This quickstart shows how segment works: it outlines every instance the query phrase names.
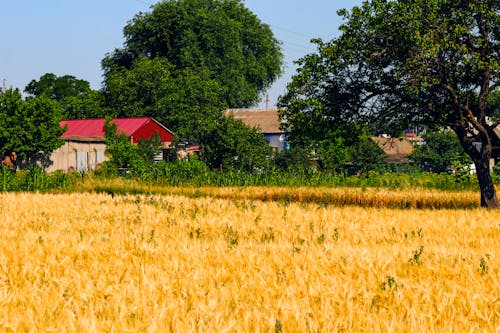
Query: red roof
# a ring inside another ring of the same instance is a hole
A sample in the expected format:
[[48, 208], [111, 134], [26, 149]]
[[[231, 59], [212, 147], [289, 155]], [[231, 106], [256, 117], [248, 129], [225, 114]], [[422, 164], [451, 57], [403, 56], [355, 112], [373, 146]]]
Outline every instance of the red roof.
[[[117, 125], [117, 132], [125, 134], [128, 136], [133, 138], [134, 142], [141, 138], [152, 137], [156, 131], [160, 136], [162, 142], [170, 142], [172, 137], [172, 132], [163, 125], [151, 117], [142, 117], [138, 118], [115, 118], [110, 122]], [[104, 128], [105, 118], [97, 118], [95, 119], [64, 120], [59, 123], [61, 127], [67, 127], [67, 130], [62, 134], [62, 139], [75, 140], [104, 141]]]

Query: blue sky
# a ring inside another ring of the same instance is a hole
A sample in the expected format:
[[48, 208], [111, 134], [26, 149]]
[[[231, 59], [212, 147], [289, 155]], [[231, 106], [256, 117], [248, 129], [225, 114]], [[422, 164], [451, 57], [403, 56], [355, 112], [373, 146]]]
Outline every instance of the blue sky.
[[[22, 90], [31, 80], [36, 79], [48, 72], [58, 75], [70, 75], [89, 81], [93, 89], [100, 89], [102, 80], [100, 62], [106, 54], [123, 45], [123, 27], [136, 13], [148, 11], [150, 6], [156, 2], [152, 0], [0, 0], [0, 86], [13, 87]], [[293, 62], [306, 54], [314, 52], [316, 48], [309, 42], [313, 37], [328, 40], [338, 35], [338, 28], [342, 21], [335, 12], [341, 8], [350, 8], [361, 4], [361, 0], [244, 0], [245, 5], [260, 18], [262, 22], [270, 25], [277, 39], [281, 41], [285, 58], [285, 73], [268, 92], [270, 107], [274, 107], [278, 96], [285, 92], [285, 88], [296, 68]], [[265, 107], [264, 99], [257, 107]]]

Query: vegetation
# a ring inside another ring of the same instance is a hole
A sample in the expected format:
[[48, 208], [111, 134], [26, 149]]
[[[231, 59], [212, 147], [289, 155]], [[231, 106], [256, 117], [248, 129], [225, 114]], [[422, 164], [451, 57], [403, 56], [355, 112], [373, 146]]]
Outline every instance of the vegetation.
[[61, 110], [56, 102], [45, 96], [41, 96], [34, 98], [23, 99], [19, 90], [9, 89], [4, 92], [0, 92], [0, 139], [0, 152], [11, 157], [15, 169], [17, 163], [25, 165], [33, 165], [37, 163], [46, 166], [51, 152], [61, 146], [63, 143], [61, 136], [64, 131], [60, 126], [59, 122], [62, 118], [62, 114]]
[[24, 91], [31, 97], [45, 96], [57, 101], [63, 112], [64, 119], [74, 119], [95, 118], [104, 117], [109, 111], [104, 104], [104, 97], [101, 92], [92, 90], [91, 91], [89, 82], [74, 77], [70, 75], [66, 75], [59, 77], [51, 73], [46, 73], [38, 80], [33, 80], [26, 86]]
[[[124, 27], [125, 43], [124, 48], [116, 50], [105, 58], [102, 63], [105, 75], [105, 90], [112, 101], [120, 98], [112, 91], [113, 85], [109, 78], [118, 72], [125, 72], [134, 67], [136, 61], [145, 58], [152, 60], [151, 65], [161, 61], [161, 66], [177, 72], [173, 77], [181, 77], [186, 70], [191, 71], [192, 75], [203, 77], [206, 82], [213, 81], [221, 87], [223, 92], [222, 100], [229, 107], [249, 107], [259, 100], [259, 95], [266, 90], [281, 72], [282, 56], [279, 44], [268, 25], [264, 24], [249, 10], [244, 6], [241, 0], [167, 0], [154, 5], [151, 12], [138, 14]], [[190, 96], [182, 90], [193, 90], [196, 86], [197, 82], [191, 81], [185, 86], [177, 86], [180, 95]], [[193, 102], [189, 106], [195, 109], [202, 104]], [[163, 105], [163, 112], [168, 113], [168, 105]], [[185, 113], [190, 110], [177, 110]], [[168, 84], [168, 79], [161, 83]], [[153, 98], [149, 103], [155, 103]]]
[[[280, 72], [282, 53], [270, 30], [238, 0], [165, 0], [152, 7], [152, 13], [139, 13], [125, 28], [126, 43], [103, 60], [105, 86], [102, 92], [91, 91], [87, 82], [68, 75], [61, 78], [49, 73], [26, 86], [27, 99], [13, 89], [0, 93], [0, 151], [9, 158], [16, 154], [29, 166], [23, 170], [0, 165], [0, 263], [1, 331], [272, 331], [279, 332], [334, 331], [493, 331], [499, 327], [498, 280], [500, 276], [498, 251], [500, 210], [479, 209], [498, 206], [493, 182], [500, 181], [500, 163], [491, 173], [484, 165], [500, 148], [489, 120], [499, 116], [498, 64], [498, 1], [374, 0], [343, 14], [346, 19], [342, 36], [327, 43], [317, 40], [318, 52], [299, 60], [301, 67], [281, 101], [292, 148], [273, 155], [261, 133], [221, 114], [224, 108], [252, 105]], [[104, 127], [108, 159], [97, 171], [47, 173], [40, 161], [62, 144], [60, 118], [153, 116], [176, 131], [175, 144], [189, 141], [203, 144], [202, 156], [154, 163], [152, 158], [162, 150], [158, 136], [135, 144], [107, 120]], [[430, 132], [412, 156], [415, 164], [386, 165], [381, 150], [368, 138], [373, 131], [398, 132], [409, 123], [425, 124], [432, 130], [448, 126], [456, 136], [445, 131]], [[479, 175], [474, 177], [462, 167], [472, 158]]]
[[470, 172], [470, 167], [471, 161], [469, 157], [464, 151], [456, 135], [450, 131], [438, 131], [436, 132], [430, 132], [423, 137], [425, 144], [416, 146], [411, 157], [414, 162], [423, 170], [436, 173], [451, 172], [457, 173], [464, 172]]
[[[3, 270], [0, 330], [25, 331], [155, 331], [271, 331], [295, 332], [314, 331], [434, 331], [494, 331], [499, 326], [497, 291], [500, 262], [498, 256], [499, 233], [497, 223], [484, 223], [500, 220], [499, 210], [467, 209], [443, 210], [342, 207], [289, 201], [267, 202], [228, 195], [225, 199], [163, 195], [53, 194], [3, 193], [0, 202], [2, 214], [0, 251]], [[303, 194], [313, 194], [317, 189], [308, 189]], [[261, 189], [248, 193], [258, 195]]]
[[489, 168], [490, 158], [498, 156], [500, 139], [494, 131], [496, 123], [491, 123], [489, 118], [496, 115], [488, 105], [489, 95], [498, 90], [500, 69], [500, 52], [497, 46], [500, 36], [498, 15], [500, 3], [494, 0], [478, 1], [443, 1], [439, 0], [385, 1], [375, 0], [363, 2], [362, 6], [339, 12], [345, 19], [341, 36], [329, 42], [317, 40], [318, 52], [304, 57], [298, 61], [300, 68], [288, 87], [288, 92], [281, 100], [282, 116], [287, 119], [292, 136], [325, 128], [334, 130], [368, 124], [379, 133], [397, 133], [411, 125], [427, 125], [433, 128], [448, 127], [454, 131], [464, 149], [475, 165], [480, 188], [482, 205], [489, 207], [499, 207]]
[[133, 144], [128, 136], [122, 133], [117, 133], [117, 125], [112, 123], [107, 119], [104, 124], [105, 130], [106, 154], [110, 156], [109, 160], [104, 162], [102, 167], [107, 175], [117, 175], [123, 172], [130, 172], [133, 177], [142, 177], [145, 181], [147, 178], [146, 174], [150, 174], [153, 167], [154, 157], [162, 152], [162, 145], [160, 139], [157, 135], [152, 138], [139, 140], [137, 145]]

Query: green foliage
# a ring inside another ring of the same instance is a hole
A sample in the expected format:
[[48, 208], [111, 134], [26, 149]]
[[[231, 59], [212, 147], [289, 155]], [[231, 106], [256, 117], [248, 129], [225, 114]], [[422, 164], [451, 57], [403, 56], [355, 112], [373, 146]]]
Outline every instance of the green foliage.
[[471, 162], [469, 157], [464, 151], [460, 143], [455, 134], [448, 130], [442, 131], [430, 132], [424, 136], [425, 144], [421, 145], [415, 147], [413, 152], [411, 158], [422, 170], [436, 173], [447, 172], [459, 172], [464, 169], [467, 169]]
[[0, 151], [9, 153], [14, 151], [17, 155], [19, 162], [26, 164], [42, 163], [40, 165], [47, 166], [49, 162], [48, 158], [53, 150], [61, 146], [63, 142], [60, 137], [64, 130], [60, 127], [59, 122], [62, 118], [61, 110], [56, 102], [45, 96], [41, 96], [24, 100], [18, 90], [9, 89], [4, 92], [0, 92], [0, 123], [2, 123], [0, 130]]
[[51, 73], [45, 73], [38, 81], [33, 80], [26, 86], [24, 91], [32, 97], [45, 96], [50, 98], [58, 102], [62, 109], [64, 119], [78, 119], [103, 117], [106, 116], [107, 110], [104, 106], [104, 97], [100, 92], [91, 90], [89, 82], [74, 77], [70, 75], [66, 75], [59, 77]]
[[345, 144], [345, 140], [341, 137], [333, 137], [323, 140], [318, 143], [316, 151], [317, 155], [320, 159], [322, 168], [325, 170], [329, 170], [338, 171], [345, 164], [350, 161], [352, 156], [355, 156], [355, 154], [351, 155], [350, 150]]
[[376, 170], [382, 170], [387, 167], [384, 160], [385, 155], [381, 148], [376, 145], [366, 134], [361, 134], [356, 142], [350, 146], [350, 160], [356, 168], [358, 170], [361, 172], [366, 172]]
[[25, 170], [16, 171], [6, 167], [0, 166], [0, 192], [13, 191], [46, 191], [54, 189], [64, 189], [68, 187], [70, 183], [68, 175], [62, 171], [57, 171], [52, 173], [48, 173], [41, 167], [31, 165]]
[[122, 117], [151, 116], [168, 126], [181, 139], [202, 145], [205, 150], [204, 158], [209, 166], [218, 169], [221, 165], [225, 168], [250, 170], [263, 167], [268, 153], [261, 134], [233, 121], [221, 117], [221, 111], [230, 107], [246, 107], [254, 104], [281, 72], [282, 56], [279, 44], [269, 27], [262, 22], [238, 0], [165, 0], [153, 6], [151, 12], [137, 14], [124, 28], [125, 44], [123, 49], [117, 49], [103, 59], [104, 81], [103, 91], [113, 115]]
[[225, 91], [218, 82], [210, 78], [208, 71], [194, 71], [190, 69], [176, 69], [164, 58], [157, 58], [151, 59], [141, 56], [134, 61], [129, 69], [121, 67], [108, 73], [105, 80], [107, 103], [117, 116], [124, 117], [151, 116], [165, 124], [176, 133], [179, 137], [198, 142], [205, 132], [212, 129], [220, 115], [221, 110], [227, 107], [223, 100]]
[[420, 259], [422, 254], [423, 254], [424, 248], [424, 246], [419, 246], [417, 250], [414, 251], [412, 256], [409, 260], [408, 262], [412, 265], [420, 265], [421, 263]]
[[195, 157], [188, 160], [182, 160], [171, 162], [161, 162], [154, 165], [154, 170], [155, 180], [164, 184], [175, 185], [173, 186], [192, 184], [204, 184], [209, 183], [208, 179], [210, 179], [211, 172], [207, 165], [202, 161]]
[[261, 170], [269, 165], [268, 158], [271, 154], [271, 150], [262, 134], [258, 130], [250, 128], [234, 118], [221, 116], [218, 121], [216, 127], [202, 138], [202, 142], [207, 142], [204, 146], [204, 159], [211, 168], [216, 169], [222, 168], [249, 171]]
[[393, 292], [399, 289], [400, 287], [396, 280], [393, 276], [387, 276], [385, 281], [380, 285], [381, 290], [384, 291], [388, 290], [389, 291]]
[[26, 86], [24, 91], [28, 94], [35, 97], [43, 95], [55, 100], [60, 101], [70, 96], [76, 96], [90, 91], [90, 84], [86, 81], [77, 79], [73, 76], [67, 75], [59, 77], [51, 73], [46, 73], [37, 81], [33, 80]]
[[[485, 258], [483, 256], [480, 260], [479, 268], [478, 271], [481, 275], [485, 275], [487, 274], [489, 270], [489, 265], [488, 267], [487, 262]], [[487, 254], [487, 258], [489, 259], [489, 257]]]
[[300, 146], [296, 146], [289, 149], [286, 149], [274, 155], [274, 163], [276, 167], [280, 170], [288, 172], [304, 172], [311, 169], [310, 156], [310, 150], [306, 148]]
[[19, 189], [19, 186], [17, 181], [16, 172], [10, 168], [1, 164], [0, 165], [0, 192], [15, 191]]
[[493, 122], [494, 121], [500, 121], [500, 90], [498, 89], [493, 91], [492, 91], [488, 98], [488, 112], [487, 112], [490, 116]]
[[106, 152], [111, 158], [103, 163], [104, 168], [102, 172], [113, 174], [124, 172], [125, 174], [129, 173], [131, 176], [138, 177], [145, 180], [150, 178], [152, 175], [153, 160], [154, 156], [161, 152], [161, 143], [160, 139], [157, 135], [153, 138], [140, 140], [137, 145], [133, 144], [128, 136], [123, 133], [117, 133], [117, 128], [116, 124], [111, 123], [108, 118], [105, 122], [105, 132]]
[[[489, 122], [488, 116], [493, 116], [494, 108], [488, 107], [489, 94], [495, 91], [500, 73], [500, 49], [496, 46], [500, 38], [499, 2], [495, 0], [476, 1], [428, 0], [394, 1], [377, 1], [364, 2], [350, 11], [345, 10], [339, 11], [345, 20], [340, 36], [326, 43], [320, 40], [314, 40], [318, 47], [317, 53], [307, 55], [298, 61], [299, 69], [287, 88], [287, 93], [279, 101], [292, 141], [317, 129], [320, 134], [326, 129], [338, 130], [353, 124], [369, 124], [376, 133], [396, 134], [410, 125], [428, 125], [432, 127], [450, 127], [455, 132], [466, 152], [476, 164], [478, 178], [484, 203], [491, 207], [499, 206], [487, 168], [489, 158], [500, 154], [500, 140]], [[475, 142], [482, 142], [481, 151], [476, 150]]]
[[[207, 78], [215, 80], [225, 91], [222, 101], [230, 107], [247, 107], [257, 102], [260, 93], [270, 86], [281, 72], [282, 56], [279, 44], [268, 25], [261, 23], [259, 19], [238, 0], [167, 0], [154, 5], [151, 12], [138, 14], [124, 27], [125, 46], [106, 56], [102, 63], [106, 79], [114, 72], [131, 69], [138, 58], [145, 57], [151, 59], [160, 58], [164, 59], [179, 71], [190, 69], [198, 75], [207, 74]], [[189, 87], [177, 86], [181, 90]]]
[[500, 184], [500, 159], [496, 161], [495, 160], [495, 164], [493, 168], [493, 172], [492, 174], [493, 180], [496, 184]]

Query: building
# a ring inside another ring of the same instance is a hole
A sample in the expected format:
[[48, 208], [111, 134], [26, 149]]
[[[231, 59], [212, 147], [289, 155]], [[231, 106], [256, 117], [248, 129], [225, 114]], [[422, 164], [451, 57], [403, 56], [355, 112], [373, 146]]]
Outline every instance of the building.
[[372, 137], [371, 140], [385, 153], [387, 162], [392, 163], [400, 164], [401, 163], [407, 163], [411, 160], [408, 159], [413, 151], [413, 144], [408, 139], [401, 137], [395, 137], [380, 136], [376, 137]]
[[279, 116], [279, 109], [229, 109], [223, 112], [227, 117], [231, 116], [236, 120], [242, 121], [246, 125], [252, 128], [257, 128], [264, 136], [269, 145], [276, 151], [279, 152], [286, 148], [286, 136], [284, 131], [280, 129], [281, 122]]
[[[105, 118], [97, 118], [95, 119], [65, 120], [60, 122], [61, 127], [67, 127], [61, 138], [64, 140], [64, 145], [53, 151], [50, 158], [53, 164], [46, 170], [51, 171], [57, 170], [72, 171], [83, 171], [95, 169], [106, 159], [105, 152], [106, 147], [105, 142], [104, 128]], [[139, 140], [154, 137], [157, 132], [162, 143], [164, 149], [168, 149], [173, 137], [173, 133], [161, 123], [151, 117], [141, 117], [139, 118], [116, 118], [110, 122], [117, 125], [117, 134], [124, 134], [130, 137], [132, 143], [137, 144]]]

